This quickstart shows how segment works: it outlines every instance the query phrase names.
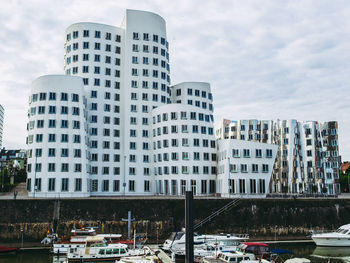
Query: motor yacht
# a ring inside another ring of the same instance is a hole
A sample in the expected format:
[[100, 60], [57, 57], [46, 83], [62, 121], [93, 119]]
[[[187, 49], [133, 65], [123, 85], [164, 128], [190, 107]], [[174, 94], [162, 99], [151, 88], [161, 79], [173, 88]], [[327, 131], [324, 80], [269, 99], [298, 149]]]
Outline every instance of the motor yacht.
[[324, 233], [313, 233], [311, 237], [316, 244], [317, 246], [338, 247], [350, 247], [350, 224], [349, 224], [339, 227], [336, 231]]
[[[242, 242], [249, 239], [249, 235], [245, 234], [229, 234], [223, 235], [225, 234], [215, 235], [200, 235], [196, 233], [194, 235], [194, 246], [203, 245], [219, 245], [227, 247], [234, 247], [234, 248]], [[175, 251], [184, 250], [186, 241], [185, 232], [173, 232], [169, 238], [163, 243], [162, 249], [166, 251]]]
[[67, 254], [68, 263], [75, 262], [114, 262], [121, 259], [122, 257], [148, 255], [152, 254], [151, 250], [147, 247], [140, 249], [128, 249], [128, 246], [126, 244], [116, 243], [107, 243], [105, 238], [97, 236], [92, 236], [86, 238], [84, 249], [70, 248]]

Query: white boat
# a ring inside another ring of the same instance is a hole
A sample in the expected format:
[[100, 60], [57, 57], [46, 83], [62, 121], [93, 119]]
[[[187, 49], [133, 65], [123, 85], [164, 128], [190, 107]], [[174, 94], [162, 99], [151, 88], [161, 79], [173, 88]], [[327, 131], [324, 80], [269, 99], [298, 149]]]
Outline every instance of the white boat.
[[120, 263], [159, 263], [161, 262], [159, 258], [157, 256], [153, 255], [151, 256], [141, 256], [127, 257], [123, 257], [118, 261], [115, 262], [118, 263], [116, 262]]
[[[230, 253], [221, 253], [216, 256], [208, 256], [203, 258], [202, 261], [202, 262], [207, 263], [217, 263], [226, 262], [230, 263], [232, 262], [255, 261], [255, 255], [250, 253], [245, 254], [240, 252], [236, 253], [237, 252], [232, 253], [228, 252]], [[267, 262], [269, 261], [265, 262], [265, 260], [261, 260], [262, 263], [269, 263]]]
[[[194, 234], [194, 246], [199, 245], [219, 245], [227, 247], [235, 247], [241, 243], [239, 242], [245, 241], [249, 239], [249, 235], [245, 234], [241, 235], [239, 234], [213, 235], [204, 235]], [[162, 249], [166, 251], [175, 251], [184, 250], [186, 241], [185, 232], [173, 232], [169, 238], [164, 242]]]
[[67, 254], [68, 263], [75, 262], [114, 262], [121, 259], [123, 257], [137, 256], [144, 255], [150, 255], [151, 251], [147, 246], [142, 249], [128, 249], [128, 246], [126, 244], [114, 243], [107, 243], [103, 237], [96, 236], [92, 236], [86, 238], [84, 249], [76, 249], [70, 248]]
[[337, 230], [333, 232], [323, 233], [313, 233], [311, 237], [316, 244], [318, 246], [339, 247], [350, 247], [350, 224], [349, 224], [341, 226], [338, 230]]
[[52, 252], [55, 254], [66, 254], [70, 249], [83, 250], [84, 250], [85, 246], [85, 243], [87, 238], [92, 236], [104, 238], [107, 242], [112, 243], [120, 241], [120, 237], [123, 235], [117, 234], [96, 234], [96, 232], [94, 228], [88, 228], [84, 229], [74, 229], [71, 231], [71, 235], [69, 240], [65, 241], [57, 240], [59, 241], [54, 241], [52, 247]]

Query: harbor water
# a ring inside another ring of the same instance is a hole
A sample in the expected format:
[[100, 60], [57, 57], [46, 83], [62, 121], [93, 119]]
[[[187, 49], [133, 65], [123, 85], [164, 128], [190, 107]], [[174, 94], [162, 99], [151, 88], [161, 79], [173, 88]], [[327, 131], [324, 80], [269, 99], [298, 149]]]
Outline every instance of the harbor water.
[[[303, 243], [297, 242], [291, 243], [277, 243], [269, 244], [271, 249], [277, 248], [282, 249], [287, 249], [293, 251], [295, 257], [304, 257], [310, 259], [312, 263], [350, 263], [350, 248], [338, 248], [318, 247], [312, 242]], [[50, 254], [48, 250], [46, 251], [21, 252], [15, 255], [0, 255], [0, 263], [53, 263], [64, 262], [65, 258], [61, 256], [59, 258]], [[284, 260], [289, 257], [284, 256]]]

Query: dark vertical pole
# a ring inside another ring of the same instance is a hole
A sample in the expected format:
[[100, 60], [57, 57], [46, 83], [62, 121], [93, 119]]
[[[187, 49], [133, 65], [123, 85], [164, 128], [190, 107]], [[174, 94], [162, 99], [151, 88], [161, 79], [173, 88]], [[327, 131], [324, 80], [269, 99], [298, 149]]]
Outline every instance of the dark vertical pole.
[[191, 191], [186, 191], [186, 195], [185, 208], [186, 211], [185, 216], [186, 242], [186, 246], [185, 261], [187, 263], [193, 263], [194, 254], [193, 249], [193, 192]]

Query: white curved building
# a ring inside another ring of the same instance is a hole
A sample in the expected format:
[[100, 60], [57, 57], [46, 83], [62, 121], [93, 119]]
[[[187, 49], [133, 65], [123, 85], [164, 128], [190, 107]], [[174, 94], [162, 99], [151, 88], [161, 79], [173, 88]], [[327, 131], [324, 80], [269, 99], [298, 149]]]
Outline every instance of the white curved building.
[[[28, 120], [28, 135], [27, 139], [28, 151], [28, 162], [27, 166], [28, 176], [27, 187], [29, 192], [29, 196], [52, 197], [63, 197], [88, 196], [88, 183], [86, 148], [86, 132], [85, 111], [83, 83], [82, 78], [62, 75], [47, 75], [39, 78], [33, 81], [29, 103]], [[36, 191], [32, 191], [35, 187]]]
[[4, 117], [4, 109], [2, 105], [0, 105], [0, 149], [2, 146], [3, 131]]
[[[166, 26], [163, 18], [154, 13], [127, 9], [125, 17], [120, 27], [94, 23], [78, 23], [67, 27], [65, 39], [64, 69], [65, 75], [80, 76], [83, 84], [83, 91], [86, 101], [85, 122], [86, 136], [86, 145], [85, 149], [87, 160], [86, 175], [88, 179], [86, 194], [91, 195], [142, 195], [155, 193], [155, 189], [152, 174], [153, 166], [152, 161], [151, 110], [171, 102], [168, 43], [166, 39]], [[33, 196], [33, 183], [34, 179], [30, 171], [28, 188]], [[32, 139], [32, 131], [36, 133], [36, 125], [30, 128], [28, 142]], [[46, 186], [42, 186], [41, 192], [48, 191]], [[35, 94], [36, 85], [34, 82], [33, 91], [31, 97]], [[30, 117], [29, 124], [33, 125], [33, 121]], [[48, 92], [51, 85], [47, 85]], [[79, 83], [77, 90], [81, 88]]]
[[[213, 124], [212, 110], [209, 109], [209, 103], [211, 106], [212, 98], [209, 83], [193, 82], [185, 82], [172, 87], [174, 104], [169, 104], [152, 110], [153, 126], [152, 125], [154, 172], [155, 177], [157, 194], [172, 195], [184, 195], [186, 190], [192, 189], [195, 195], [206, 195], [215, 193], [216, 167], [216, 145]], [[189, 101], [198, 101], [197, 107], [192, 104], [188, 105]]]

